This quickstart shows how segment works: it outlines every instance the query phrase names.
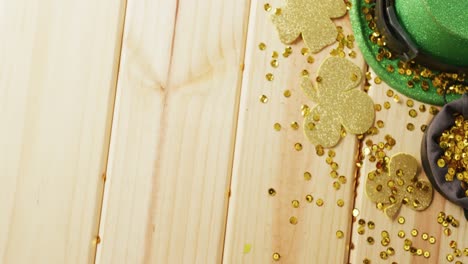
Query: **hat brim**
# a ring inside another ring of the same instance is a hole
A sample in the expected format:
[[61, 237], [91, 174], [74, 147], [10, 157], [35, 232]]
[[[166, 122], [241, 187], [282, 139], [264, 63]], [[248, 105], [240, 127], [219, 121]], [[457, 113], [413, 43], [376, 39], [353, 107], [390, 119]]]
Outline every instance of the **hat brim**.
[[[392, 59], [392, 60], [385, 58], [379, 62], [376, 57], [380, 47], [372, 42], [368, 37], [374, 32], [368, 25], [364, 13], [361, 11], [363, 7], [372, 7], [374, 4], [368, 4], [361, 0], [352, 1], [352, 7], [349, 13], [352, 26], [356, 41], [367, 63], [373, 70], [385, 83], [399, 92], [418, 101], [434, 105], [444, 105], [446, 101], [449, 102], [462, 97], [458, 94], [448, 94], [445, 98], [437, 93], [437, 89], [433, 86], [432, 82], [428, 80], [429, 88], [427, 91], [424, 90], [416, 84], [411, 89], [408, 85], [408, 82], [412, 80], [412, 77], [407, 75], [402, 75], [397, 72], [399, 59]], [[394, 72], [387, 71], [387, 65], [392, 65], [395, 70]]]

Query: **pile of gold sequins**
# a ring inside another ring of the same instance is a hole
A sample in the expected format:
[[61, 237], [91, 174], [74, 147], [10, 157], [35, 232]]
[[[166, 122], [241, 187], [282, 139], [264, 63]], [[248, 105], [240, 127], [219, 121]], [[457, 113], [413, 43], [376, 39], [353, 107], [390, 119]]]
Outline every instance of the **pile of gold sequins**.
[[448, 167], [447, 173], [445, 176], [446, 181], [454, 181], [455, 178], [460, 181], [466, 196], [468, 197], [468, 120], [465, 120], [462, 115], [457, 115], [455, 118], [455, 125], [449, 129], [444, 131], [440, 137], [439, 141], [439, 145], [444, 151], [443, 155], [438, 159], [437, 164], [440, 168]]

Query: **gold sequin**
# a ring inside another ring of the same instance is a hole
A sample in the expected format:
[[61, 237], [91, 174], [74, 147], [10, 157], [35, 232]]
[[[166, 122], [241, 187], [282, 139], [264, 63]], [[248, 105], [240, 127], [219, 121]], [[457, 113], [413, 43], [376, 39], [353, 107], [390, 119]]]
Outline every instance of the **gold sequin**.
[[302, 149], [302, 144], [300, 143], [295, 143], [294, 147], [296, 151], [301, 151]]
[[307, 202], [312, 203], [313, 199], [313, 196], [311, 195], [306, 195], [305, 199], [306, 199]]
[[275, 196], [276, 194], [276, 190], [274, 188], [270, 188], [268, 191], [269, 195], [271, 196]]
[[352, 215], [355, 217], [359, 216], [360, 213], [358, 209], [356, 207], [354, 210], [353, 208]]
[[299, 222], [298, 221], [297, 217], [293, 216], [291, 216], [289, 220], [290, 224], [295, 225]]
[[400, 216], [398, 219], [398, 223], [403, 224], [405, 223], [405, 218]]
[[261, 43], [260, 42], [258, 46], [259, 48], [259, 49], [263, 51], [264, 50], [266, 49], [266, 44], [262, 42]]
[[406, 127], [408, 129], [406, 130], [413, 131], [415, 129], [414, 124], [410, 123], [408, 123]]
[[264, 6], [264, 10], [268, 12], [271, 11], [272, 8], [270, 4], [269, 3], [265, 3]]
[[281, 124], [277, 123], [276, 122], [273, 126], [274, 130], [279, 131], [280, 131], [282, 127], [281, 128]]
[[337, 206], [339, 207], [343, 207], [344, 205], [344, 200], [340, 199], [338, 200], [337, 201]]
[[310, 181], [312, 178], [312, 176], [310, 172], [304, 172], [304, 178], [306, 181]]
[[294, 200], [291, 202], [293, 207], [296, 208], [298, 208], [300, 204], [301, 203], [297, 200]]
[[316, 202], [316, 205], [320, 207], [323, 206], [324, 202], [322, 199], [318, 199]]
[[401, 230], [398, 232], [398, 237], [403, 238], [405, 237], [405, 232]]
[[265, 76], [265, 77], [267, 80], [268, 81], [273, 81], [274, 79], [274, 75], [271, 73], [267, 73]]
[[267, 103], [268, 101], [268, 97], [265, 95], [261, 95], [259, 98], [260, 102], [263, 103]]
[[278, 261], [279, 261], [281, 257], [279, 253], [273, 253], [272, 258], [273, 256], [273, 260]]
[[296, 122], [292, 122], [291, 124], [291, 128], [295, 130], [297, 130], [299, 128], [299, 124]]
[[270, 63], [270, 64], [273, 68], [277, 68], [279, 65], [279, 63], [277, 59], [273, 59]]
[[339, 230], [336, 232], [336, 237], [340, 239], [344, 237], [344, 235], [343, 231]]

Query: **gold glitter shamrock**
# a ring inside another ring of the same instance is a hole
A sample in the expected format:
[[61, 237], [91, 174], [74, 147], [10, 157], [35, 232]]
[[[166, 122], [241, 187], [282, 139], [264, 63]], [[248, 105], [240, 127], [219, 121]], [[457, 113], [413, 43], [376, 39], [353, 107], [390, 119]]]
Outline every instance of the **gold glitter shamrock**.
[[421, 181], [417, 179], [418, 164], [417, 160], [410, 154], [400, 153], [395, 155], [389, 160], [388, 171], [380, 173], [373, 171], [369, 173], [366, 182], [366, 194], [370, 200], [378, 204], [378, 207], [384, 209], [385, 214], [391, 218], [393, 218], [397, 215], [402, 203], [414, 210], [420, 211], [425, 209], [431, 204], [433, 196], [433, 189], [430, 183], [426, 181]]
[[286, 5], [272, 15], [272, 20], [278, 31], [281, 41], [286, 44], [294, 42], [301, 34], [305, 44], [311, 52], [315, 53], [336, 41], [337, 34], [337, 30], [330, 18], [337, 18], [346, 14], [346, 6], [343, 0], [286, 0]]
[[374, 104], [371, 98], [357, 87], [361, 82], [362, 74], [360, 68], [345, 58], [331, 57], [325, 60], [318, 71], [318, 75], [316, 79], [317, 87], [314, 87], [309, 78], [304, 77], [301, 87], [307, 96], [317, 104], [304, 119], [304, 132], [307, 138], [315, 145], [320, 145], [324, 147], [333, 147], [338, 143], [341, 137], [342, 125], [348, 133], [354, 134], [361, 134], [365, 132], [372, 126], [375, 114], [374, 109]]

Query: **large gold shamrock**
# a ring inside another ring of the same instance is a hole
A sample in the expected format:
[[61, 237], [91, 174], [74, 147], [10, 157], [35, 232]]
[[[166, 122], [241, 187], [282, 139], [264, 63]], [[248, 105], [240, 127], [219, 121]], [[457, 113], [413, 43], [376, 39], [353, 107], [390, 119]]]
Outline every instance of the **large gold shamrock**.
[[345, 128], [346, 132], [353, 134], [361, 134], [365, 132], [372, 126], [375, 114], [373, 101], [367, 94], [356, 88], [361, 83], [362, 75], [360, 68], [348, 60], [340, 57], [330, 57], [324, 61], [320, 68], [316, 79], [317, 87], [314, 87], [312, 83], [308, 77], [304, 77], [301, 87], [307, 96], [316, 103], [318, 103], [304, 119], [304, 131], [307, 138], [315, 145], [321, 145], [324, 147], [333, 147], [340, 141], [342, 126]]
[[403, 153], [399, 153], [391, 158], [388, 167], [388, 171], [380, 173], [373, 171], [369, 173], [366, 182], [366, 193], [369, 199], [376, 203], [380, 203], [385, 213], [388, 217], [393, 218], [397, 215], [402, 203], [414, 210], [420, 211], [425, 209], [431, 204], [433, 196], [433, 189], [430, 183], [426, 181], [421, 181], [417, 179], [418, 164], [417, 160], [411, 155]]
[[305, 44], [311, 52], [315, 53], [336, 41], [337, 34], [337, 30], [330, 18], [337, 18], [346, 14], [346, 6], [343, 0], [286, 0], [286, 5], [282, 8], [280, 12], [276, 12], [272, 16], [272, 20], [278, 31], [281, 41], [286, 44], [294, 42], [301, 34]]

